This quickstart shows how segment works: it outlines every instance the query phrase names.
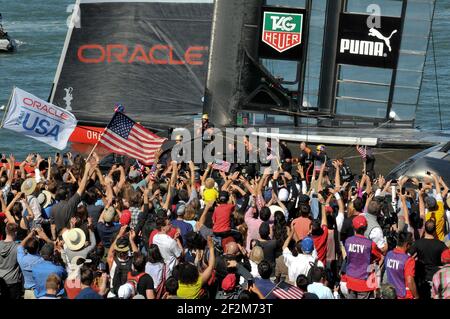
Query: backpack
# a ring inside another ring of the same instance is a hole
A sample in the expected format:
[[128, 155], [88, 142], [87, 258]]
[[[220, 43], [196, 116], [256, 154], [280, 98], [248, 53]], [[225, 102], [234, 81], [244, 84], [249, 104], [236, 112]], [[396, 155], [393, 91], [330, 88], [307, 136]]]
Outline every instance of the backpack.
[[162, 299], [166, 292], [166, 285], [165, 287], [166, 281], [166, 264], [164, 264], [163, 267], [162, 272], [162, 276], [161, 281], [156, 289], [156, 293], [155, 298], [158, 299]]
[[308, 284], [312, 284], [313, 282], [312, 278], [312, 274], [314, 269], [321, 268], [319, 267], [318, 266], [318, 259], [316, 258], [314, 262], [310, 262], [310, 269], [308, 271], [307, 276]]
[[114, 259], [116, 266], [114, 274], [112, 290], [113, 293], [117, 295], [120, 286], [126, 283], [128, 278], [128, 274], [131, 270], [132, 263], [132, 259], [130, 258], [126, 261], [120, 261], [115, 255]]
[[140, 280], [145, 274], [147, 273], [143, 272], [135, 276], [134, 275], [133, 277], [131, 272], [128, 272], [127, 279], [127, 283], [131, 283], [129, 284], [133, 285], [135, 292], [137, 292], [137, 287]]

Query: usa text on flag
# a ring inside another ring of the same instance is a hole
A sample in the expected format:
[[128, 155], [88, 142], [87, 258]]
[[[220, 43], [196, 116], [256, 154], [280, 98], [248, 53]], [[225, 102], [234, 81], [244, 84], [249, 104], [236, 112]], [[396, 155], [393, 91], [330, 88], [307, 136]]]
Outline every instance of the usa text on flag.
[[99, 145], [104, 147], [115, 153], [123, 155], [127, 155], [136, 159], [146, 165], [151, 165], [154, 161], [155, 157], [155, 153], [166, 140], [152, 133], [139, 124], [135, 122], [122, 113], [116, 111], [110, 123], [103, 134], [99, 142]]

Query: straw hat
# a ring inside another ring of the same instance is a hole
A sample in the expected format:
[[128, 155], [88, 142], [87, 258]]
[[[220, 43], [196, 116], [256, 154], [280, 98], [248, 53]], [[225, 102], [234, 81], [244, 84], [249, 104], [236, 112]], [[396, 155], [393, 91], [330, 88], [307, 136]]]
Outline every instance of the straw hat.
[[21, 188], [21, 192], [23, 192], [26, 196], [30, 195], [35, 191], [36, 187], [36, 182], [34, 178], [28, 178], [22, 183]]
[[46, 208], [51, 204], [53, 200], [53, 196], [49, 191], [45, 190], [41, 192], [37, 198], [39, 203], [40, 204], [42, 208]]
[[83, 248], [85, 244], [86, 240], [86, 236], [84, 232], [79, 228], [73, 228], [69, 230], [68, 230], [62, 234], [63, 239], [68, 248], [69, 249], [73, 251], [77, 251]]
[[112, 222], [115, 216], [115, 208], [111, 206], [105, 211], [104, 216], [104, 220], [107, 224], [108, 223]]

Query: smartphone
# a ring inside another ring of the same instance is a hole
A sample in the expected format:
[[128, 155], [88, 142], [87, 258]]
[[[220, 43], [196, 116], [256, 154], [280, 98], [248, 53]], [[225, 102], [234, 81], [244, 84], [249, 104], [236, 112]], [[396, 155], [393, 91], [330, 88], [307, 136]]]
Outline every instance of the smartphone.
[[401, 192], [401, 193], [403, 196], [406, 192], [406, 188], [404, 187], [402, 187]]
[[248, 288], [253, 286], [253, 280], [248, 280], [247, 283]]
[[429, 171], [426, 172], [427, 175], [431, 175], [431, 172]]
[[418, 186], [419, 190], [423, 188], [423, 184], [420, 182]]
[[397, 184], [398, 181], [395, 179], [391, 181], [391, 184]]

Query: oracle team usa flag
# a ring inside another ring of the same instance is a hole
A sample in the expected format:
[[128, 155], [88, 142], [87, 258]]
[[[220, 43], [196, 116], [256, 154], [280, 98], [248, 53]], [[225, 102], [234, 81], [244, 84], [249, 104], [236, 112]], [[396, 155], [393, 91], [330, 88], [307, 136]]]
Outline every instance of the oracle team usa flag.
[[65, 110], [40, 99], [33, 95], [25, 91], [18, 88], [14, 88], [11, 98], [2, 123], [1, 127], [17, 132], [29, 137], [45, 143], [57, 149], [62, 150], [66, 148], [68, 140], [72, 133], [76, 129], [77, 121], [73, 114]]

